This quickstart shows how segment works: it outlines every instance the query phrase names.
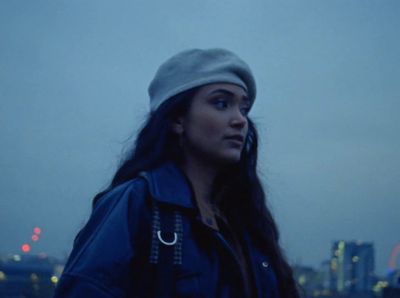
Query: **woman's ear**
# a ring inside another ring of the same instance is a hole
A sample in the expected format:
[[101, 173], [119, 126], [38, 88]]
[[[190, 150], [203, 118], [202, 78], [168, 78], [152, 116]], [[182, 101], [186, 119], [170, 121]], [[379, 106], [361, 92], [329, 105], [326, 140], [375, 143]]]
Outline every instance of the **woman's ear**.
[[173, 132], [179, 135], [182, 135], [184, 131], [183, 122], [183, 117], [178, 117], [174, 119], [173, 119], [171, 124], [171, 128]]

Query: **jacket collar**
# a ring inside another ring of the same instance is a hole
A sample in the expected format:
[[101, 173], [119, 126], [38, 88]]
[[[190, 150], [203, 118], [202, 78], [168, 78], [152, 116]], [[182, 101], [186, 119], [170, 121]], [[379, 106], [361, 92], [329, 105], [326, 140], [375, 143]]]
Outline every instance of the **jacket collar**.
[[158, 202], [176, 205], [187, 208], [195, 208], [193, 201], [193, 196], [189, 181], [175, 163], [171, 162], [167, 162], [152, 170], [139, 174], [146, 179], [149, 185], [149, 190], [152, 197]]

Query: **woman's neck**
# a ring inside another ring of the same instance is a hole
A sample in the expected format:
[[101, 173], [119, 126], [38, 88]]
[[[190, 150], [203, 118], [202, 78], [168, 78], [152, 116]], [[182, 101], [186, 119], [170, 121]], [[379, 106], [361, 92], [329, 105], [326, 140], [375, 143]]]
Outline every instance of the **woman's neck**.
[[182, 169], [188, 178], [192, 185], [194, 193], [197, 199], [200, 199], [207, 202], [211, 202], [212, 198], [211, 199], [213, 184], [218, 172], [218, 170], [214, 165], [210, 165], [196, 160], [187, 160], [180, 165]]

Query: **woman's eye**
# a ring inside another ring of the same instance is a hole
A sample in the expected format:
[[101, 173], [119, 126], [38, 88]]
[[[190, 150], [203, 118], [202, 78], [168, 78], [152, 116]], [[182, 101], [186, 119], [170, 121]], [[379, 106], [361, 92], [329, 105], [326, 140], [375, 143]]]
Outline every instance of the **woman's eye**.
[[218, 99], [214, 101], [214, 106], [218, 108], [219, 109], [224, 109], [228, 107], [228, 103], [227, 100], [223, 99]]
[[250, 108], [246, 106], [247, 107], [243, 107], [239, 110], [241, 110], [242, 115], [247, 116], [250, 110]]

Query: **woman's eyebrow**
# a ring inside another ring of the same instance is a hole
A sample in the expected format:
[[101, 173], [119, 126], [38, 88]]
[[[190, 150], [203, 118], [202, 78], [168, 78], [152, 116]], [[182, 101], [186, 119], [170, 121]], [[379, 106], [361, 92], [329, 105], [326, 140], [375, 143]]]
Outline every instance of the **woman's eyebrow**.
[[[210, 96], [211, 96], [217, 93], [222, 93], [229, 96], [235, 96], [235, 93], [225, 89], [217, 89], [212, 91], [207, 95]], [[242, 98], [245, 103], [250, 103], [250, 101], [249, 99], [245, 94]]]

